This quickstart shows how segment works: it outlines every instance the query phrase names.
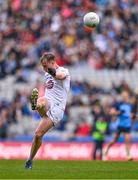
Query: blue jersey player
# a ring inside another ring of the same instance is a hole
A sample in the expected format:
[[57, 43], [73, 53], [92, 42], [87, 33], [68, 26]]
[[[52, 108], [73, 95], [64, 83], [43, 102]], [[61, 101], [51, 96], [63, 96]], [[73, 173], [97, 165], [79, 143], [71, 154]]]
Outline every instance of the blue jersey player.
[[128, 160], [132, 160], [132, 158], [130, 154], [130, 132], [131, 128], [132, 120], [133, 107], [130, 101], [129, 93], [127, 91], [123, 91], [121, 95], [122, 99], [123, 100], [119, 103], [118, 103], [111, 108], [110, 114], [117, 117], [118, 124], [117, 131], [114, 138], [108, 145], [106, 150], [105, 155], [107, 155], [110, 148], [118, 139], [121, 133], [123, 133], [125, 138], [125, 142], [127, 158]]

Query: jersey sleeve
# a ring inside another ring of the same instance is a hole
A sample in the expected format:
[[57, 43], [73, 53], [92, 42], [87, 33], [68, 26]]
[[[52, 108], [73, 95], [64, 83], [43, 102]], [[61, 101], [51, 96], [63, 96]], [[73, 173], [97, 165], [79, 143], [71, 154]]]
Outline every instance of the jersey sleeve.
[[65, 77], [69, 76], [69, 72], [68, 69], [64, 68], [60, 68], [57, 72], [63, 72], [65, 75]]
[[117, 110], [118, 112], [120, 109], [120, 103], [114, 103], [112, 107], [113, 108]]

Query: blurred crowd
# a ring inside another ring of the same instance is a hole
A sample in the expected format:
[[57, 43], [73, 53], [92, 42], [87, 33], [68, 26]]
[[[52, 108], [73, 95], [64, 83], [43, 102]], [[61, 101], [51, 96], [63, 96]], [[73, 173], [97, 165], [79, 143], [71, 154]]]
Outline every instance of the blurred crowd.
[[20, 92], [15, 92], [15, 96], [13, 97], [12, 101], [10, 101], [6, 99], [1, 100], [0, 103], [0, 137], [2, 138], [6, 138], [7, 136], [8, 127], [12, 124], [18, 124], [23, 118], [23, 116], [31, 116], [31, 111], [29, 107], [29, 94], [28, 94], [24, 91]]
[[[112, 69], [130, 69], [138, 67], [137, 35], [137, 0], [65, 0], [61, 0], [59, 1], [53, 0], [0, 0], [0, 78], [4, 78], [8, 74], [20, 74], [24, 75], [30, 69], [36, 69], [39, 62], [39, 58], [43, 51], [52, 51], [56, 54], [57, 62], [61, 65], [71, 66], [88, 64], [95, 69], [101, 69], [105, 68]], [[101, 21], [97, 28], [91, 31], [84, 28], [82, 20], [85, 13], [90, 11], [93, 11], [99, 14]]]
[[[71, 137], [75, 136], [82, 137], [91, 136], [97, 120], [102, 117], [104, 121], [106, 121], [108, 126], [107, 127], [107, 134], [110, 135], [115, 131], [115, 126], [112, 125], [112, 118], [109, 113], [111, 106], [115, 103], [119, 102], [121, 97], [120, 95], [123, 90], [127, 91], [130, 95], [130, 100], [133, 105], [136, 99], [136, 95], [128, 85], [124, 82], [117, 86], [114, 85], [108, 90], [103, 87], [88, 83], [89, 82], [81, 82], [75, 81], [71, 83], [71, 92], [66, 110], [64, 116], [64, 117], [59, 126], [54, 128], [60, 132], [64, 132], [71, 135]], [[40, 120], [40, 116], [36, 113], [31, 110], [29, 102], [29, 93], [24, 90], [15, 92], [15, 95], [11, 101], [6, 100], [0, 101], [0, 137], [5, 139], [8, 135], [8, 130], [9, 126], [13, 124], [18, 125], [21, 121], [25, 121], [23, 117], [27, 117], [27, 123], [29, 123], [31, 117], [35, 121]], [[133, 132], [138, 130], [138, 125], [137, 122], [133, 128]], [[17, 129], [14, 134], [18, 136], [18, 133], [16, 134]], [[89, 112], [85, 112], [85, 111], [89, 109]], [[31, 132], [27, 132], [28, 135]]]
[[[37, 74], [39, 70], [39, 58], [44, 51], [53, 51], [56, 56], [57, 64], [65, 66], [74, 67], [78, 66], [83, 68], [84, 65], [87, 65], [93, 69], [114, 69], [118, 70], [131, 69], [138, 69], [137, 26], [138, 21], [137, 16], [137, 0], [59, 0], [61, 1], [53, 0], [0, 0], [0, 79], [4, 80], [7, 75], [14, 75], [16, 78], [16, 82], [28, 82], [28, 73], [33, 71], [32, 79], [38, 79]], [[110, 125], [111, 118], [109, 116], [108, 111], [111, 105], [119, 99], [121, 91], [125, 89], [130, 93], [132, 101], [133, 102], [135, 98], [135, 94], [126, 82], [123, 82], [117, 86], [113, 84], [111, 88], [108, 89], [99, 85], [83, 82], [72, 81], [71, 86], [71, 93], [62, 124], [56, 129], [60, 131], [68, 130], [76, 135], [84, 136], [91, 135], [92, 130], [97, 119], [101, 115], [107, 120], [108, 124], [107, 133], [111, 133], [112, 129]], [[38, 115], [31, 112], [29, 105], [29, 93], [23, 90], [15, 92], [15, 95], [11, 101], [7, 99], [0, 99], [0, 137], [4, 138], [8, 136], [8, 127], [12, 124], [18, 124], [21, 119], [25, 116], [34, 118], [35, 120], [40, 119]], [[82, 19], [85, 13], [90, 11], [93, 11], [98, 13], [100, 17], [100, 23], [96, 29], [91, 30], [84, 27]], [[78, 107], [83, 109], [88, 108], [90, 112], [88, 117], [78, 113], [78, 121], [73, 121], [70, 110]]]

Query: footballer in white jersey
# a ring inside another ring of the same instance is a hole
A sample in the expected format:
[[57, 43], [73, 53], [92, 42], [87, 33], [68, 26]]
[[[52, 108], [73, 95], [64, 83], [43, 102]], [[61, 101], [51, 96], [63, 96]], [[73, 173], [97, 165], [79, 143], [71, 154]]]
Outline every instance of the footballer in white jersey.
[[51, 118], [55, 126], [63, 117], [64, 112], [67, 100], [68, 93], [70, 88], [70, 76], [68, 70], [62, 67], [57, 67], [56, 69], [56, 73], [64, 73], [65, 75], [65, 79], [62, 80], [56, 79], [51, 75], [48, 73], [45, 74], [45, 96], [48, 102], [49, 108], [47, 112], [47, 116]]
[[25, 168], [28, 169], [32, 169], [32, 161], [34, 158], [36, 154], [42, 143], [42, 138], [46, 132], [61, 121], [63, 117], [66, 104], [67, 100], [67, 96], [70, 88], [70, 77], [69, 73], [67, 69], [59, 66], [58, 65], [55, 60], [55, 56], [53, 53], [47, 52], [49, 53], [44, 53], [40, 59], [42, 67], [45, 72], [45, 95], [42, 97], [38, 98], [38, 91], [35, 87], [33, 90], [30, 99], [32, 110], [37, 110], [40, 115], [42, 119], [41, 120], [36, 130], [35, 135], [33, 140], [29, 157], [25, 164]]

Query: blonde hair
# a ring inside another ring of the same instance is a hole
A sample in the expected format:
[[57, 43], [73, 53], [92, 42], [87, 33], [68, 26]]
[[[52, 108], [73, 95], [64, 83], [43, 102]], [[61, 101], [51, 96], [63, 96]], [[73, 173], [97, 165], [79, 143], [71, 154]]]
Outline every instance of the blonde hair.
[[40, 59], [41, 63], [42, 61], [46, 61], [50, 62], [51, 61], [55, 61], [55, 55], [53, 53], [49, 52], [45, 52], [41, 57]]

